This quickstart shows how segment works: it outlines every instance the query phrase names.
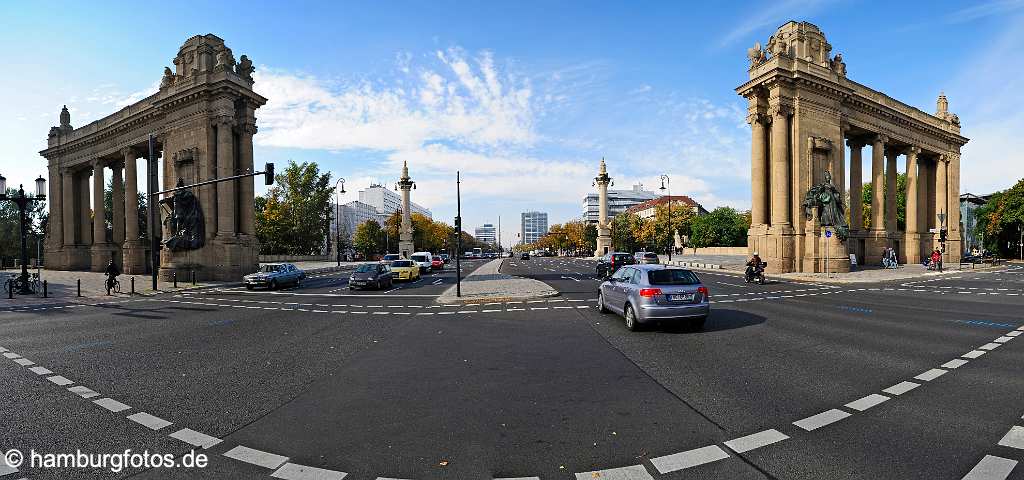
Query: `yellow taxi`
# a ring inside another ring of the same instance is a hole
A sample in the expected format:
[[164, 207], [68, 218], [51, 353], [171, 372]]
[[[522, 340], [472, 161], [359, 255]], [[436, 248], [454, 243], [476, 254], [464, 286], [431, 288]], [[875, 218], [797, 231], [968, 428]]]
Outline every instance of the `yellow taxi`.
[[397, 280], [414, 281], [420, 279], [420, 269], [418, 264], [410, 260], [395, 260], [390, 263], [390, 267], [392, 271], [392, 276], [393, 280]]

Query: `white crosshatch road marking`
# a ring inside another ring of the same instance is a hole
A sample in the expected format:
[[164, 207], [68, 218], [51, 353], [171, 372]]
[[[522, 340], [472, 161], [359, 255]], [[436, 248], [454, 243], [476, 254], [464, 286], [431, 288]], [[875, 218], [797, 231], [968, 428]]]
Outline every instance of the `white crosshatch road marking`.
[[323, 469], [291, 463], [286, 463], [270, 475], [271, 477], [289, 480], [342, 480], [348, 473]]
[[999, 445], [1019, 449], [1024, 449], [1024, 427], [1018, 426], [1013, 426], [1010, 430], [998, 443]]
[[872, 394], [844, 405], [845, 407], [859, 411], [863, 411], [877, 405], [890, 399], [890, 397], [878, 394]]
[[654, 480], [648, 471], [641, 465], [630, 466], [610, 469], [579, 473], [575, 474], [577, 480], [591, 480], [597, 478], [608, 480]]
[[793, 422], [793, 424], [807, 431], [811, 431], [838, 421], [853, 415], [850, 413], [836, 409], [833, 409]]
[[145, 412], [139, 412], [127, 417], [128, 419], [154, 430], [159, 430], [172, 424], [172, 422], [167, 421], [158, 417], [156, 417]]
[[888, 393], [892, 395], [900, 395], [909, 391], [921, 385], [920, 384], [907, 381], [905, 381], [900, 383], [883, 390], [883, 392]]
[[948, 372], [947, 370], [939, 369], [931, 369], [916, 376], [914, 378], [918, 380], [927, 381], [931, 381]]
[[678, 453], [651, 459], [651, 463], [655, 466], [659, 473], [664, 474], [700, 465], [728, 458], [729, 454], [716, 445], [704, 447]]
[[239, 445], [224, 453], [223, 455], [230, 458], [255, 465], [270, 469], [275, 469], [279, 467], [287, 461], [288, 457], [258, 450]]
[[93, 403], [113, 412], [117, 413], [132, 408], [127, 405], [117, 401], [110, 398], [101, 398], [103, 399], [94, 400]]
[[222, 442], [222, 440], [218, 438], [193, 430], [186, 428], [184, 428], [169, 435], [171, 437], [192, 445], [206, 449], [216, 445]]
[[764, 431], [724, 442], [725, 445], [737, 453], [741, 453], [782, 441], [790, 437], [774, 429], [770, 429]]
[[969, 472], [961, 480], [1005, 480], [1010, 474], [1018, 462], [1017, 461], [996, 456], [987, 455]]

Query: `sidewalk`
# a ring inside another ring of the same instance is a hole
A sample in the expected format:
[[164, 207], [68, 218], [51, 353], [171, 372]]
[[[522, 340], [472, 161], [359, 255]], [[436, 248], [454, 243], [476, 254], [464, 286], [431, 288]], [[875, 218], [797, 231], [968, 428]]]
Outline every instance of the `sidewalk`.
[[545, 283], [541, 281], [498, 273], [504, 259], [499, 258], [486, 263], [462, 279], [461, 291], [462, 297], [456, 297], [456, 286], [452, 286], [435, 300], [439, 303], [445, 304], [456, 303], [479, 303], [522, 300], [532, 298], [558, 296], [558, 292]]

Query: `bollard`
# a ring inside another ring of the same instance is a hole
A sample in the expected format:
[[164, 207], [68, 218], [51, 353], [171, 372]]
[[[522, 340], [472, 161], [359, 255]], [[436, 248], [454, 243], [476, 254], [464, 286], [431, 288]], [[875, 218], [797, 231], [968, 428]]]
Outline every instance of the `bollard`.
[[173, 284], [173, 288], [177, 288], [178, 287], [177, 283], [176, 272], [173, 272], [172, 274]]
[[8, 297], [9, 299], [13, 299], [13, 294], [14, 284], [12, 283], [8, 283], [7, 286], [8, 293]]
[[193, 270], [191, 271], [192, 281], [192, 286], [196, 286], [196, 274], [195, 270]]
[[81, 281], [79, 278], [77, 281], [77, 297], [81, 297]]
[[42, 283], [43, 291], [43, 298], [48, 298], [48, 283], [45, 279]]
[[135, 292], [135, 278], [133, 277], [131, 277], [130, 286], [130, 296], [134, 296]]

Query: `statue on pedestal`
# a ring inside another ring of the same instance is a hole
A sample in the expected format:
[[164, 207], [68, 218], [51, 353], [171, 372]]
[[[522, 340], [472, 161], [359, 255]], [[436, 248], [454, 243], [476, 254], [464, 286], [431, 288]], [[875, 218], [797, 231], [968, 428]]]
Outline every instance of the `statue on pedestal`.
[[847, 240], [849, 233], [849, 228], [845, 219], [842, 196], [838, 190], [832, 183], [830, 172], [825, 171], [823, 182], [810, 188], [805, 196], [803, 204], [807, 220], [812, 220], [816, 210], [821, 227], [834, 227], [838, 238], [842, 241]]
[[[167, 205], [170, 210], [163, 220], [163, 224], [169, 233], [169, 237], [163, 242], [167, 249], [173, 252], [198, 249], [204, 245], [204, 220], [198, 199], [189, 189], [177, 190], [172, 196], [159, 200], [160, 205]], [[179, 178], [176, 187], [184, 186], [183, 178]]]

